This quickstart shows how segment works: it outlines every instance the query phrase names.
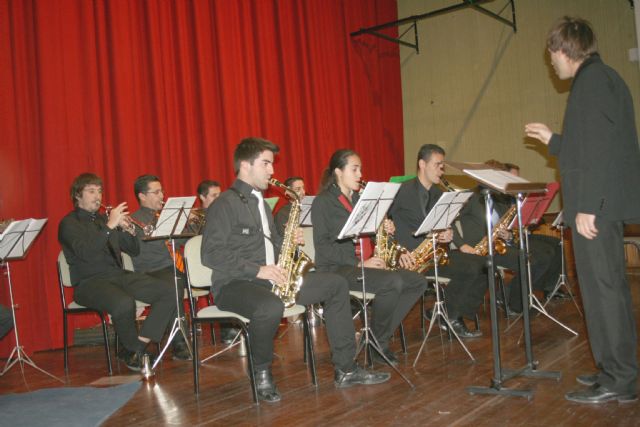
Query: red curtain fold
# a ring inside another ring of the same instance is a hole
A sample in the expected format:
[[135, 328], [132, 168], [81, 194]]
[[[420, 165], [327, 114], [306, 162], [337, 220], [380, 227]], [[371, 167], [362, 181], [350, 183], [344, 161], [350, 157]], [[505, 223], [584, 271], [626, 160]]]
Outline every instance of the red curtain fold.
[[[48, 217], [50, 221], [25, 260], [11, 263], [21, 343], [30, 351], [61, 347], [61, 320], [55, 264], [58, 252], [57, 227], [60, 220], [72, 207], [68, 188], [75, 175], [90, 170], [104, 178], [106, 203], [128, 202], [131, 211], [137, 208], [131, 184], [138, 175], [149, 173], [159, 175], [170, 196], [194, 194], [197, 183], [206, 178], [217, 179], [226, 187], [233, 181], [232, 151], [243, 136], [262, 136], [279, 144], [282, 150], [276, 161], [276, 176], [303, 175], [312, 194], [332, 152], [339, 147], [355, 148], [362, 156], [364, 172], [368, 180], [382, 180], [404, 172], [399, 54], [397, 45], [369, 36], [351, 38], [349, 32], [397, 18], [396, 0], [308, 0], [169, 1], [1, 0], [0, 9], [0, 218]], [[8, 306], [7, 280], [0, 281], [0, 302]], [[0, 342], [0, 356], [13, 347], [13, 337]], [[95, 318], [87, 315], [70, 326], [84, 326], [95, 323]]]

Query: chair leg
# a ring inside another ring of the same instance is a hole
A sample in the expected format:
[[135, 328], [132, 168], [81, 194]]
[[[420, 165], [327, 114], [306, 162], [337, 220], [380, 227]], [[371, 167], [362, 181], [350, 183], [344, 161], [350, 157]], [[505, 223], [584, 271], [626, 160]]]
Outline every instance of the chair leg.
[[112, 368], [112, 364], [110, 351], [109, 338], [108, 331], [106, 326], [106, 322], [103, 314], [101, 313], [100, 315], [102, 326], [106, 357], [107, 357], [107, 362], [109, 375], [113, 374]]
[[67, 318], [67, 312], [63, 310], [63, 338], [64, 364], [64, 368], [65, 374], [68, 374], [68, 334], [67, 329], [68, 325]]
[[405, 334], [404, 329], [403, 322], [401, 322], [399, 327], [401, 344], [402, 351], [405, 355], [408, 353], [407, 348]]
[[306, 359], [308, 359], [308, 363], [312, 379], [312, 384], [317, 387], [317, 380], [315, 363], [315, 359], [312, 339], [310, 331], [309, 310], [308, 310], [303, 314], [304, 340], [304, 347]]
[[254, 363], [252, 350], [250, 342], [250, 336], [247, 328], [245, 324], [241, 325], [243, 335], [245, 339], [245, 344], [247, 352], [249, 371], [250, 382], [253, 396], [254, 403], [259, 406], [259, 402], [257, 392], [257, 388], [255, 378]]
[[[214, 323], [212, 321], [210, 324], [210, 332], [212, 345], [216, 346], [216, 340], [214, 327]], [[211, 293], [210, 292], [207, 296], [207, 300], [209, 305], [213, 305], [213, 297]]]
[[479, 330], [480, 329], [479, 324], [479, 317], [477, 313], [475, 315], [475, 326], [476, 330]]
[[192, 319], [192, 339], [193, 359], [192, 357], [193, 365], [194, 394], [195, 392], [196, 396], [199, 395], [199, 365], [198, 346], [196, 330], [197, 322]]
[[503, 301], [504, 307], [504, 315], [507, 320], [509, 319], [509, 307], [504, 280], [504, 278], [501, 273], [496, 273], [496, 282], [501, 293]]

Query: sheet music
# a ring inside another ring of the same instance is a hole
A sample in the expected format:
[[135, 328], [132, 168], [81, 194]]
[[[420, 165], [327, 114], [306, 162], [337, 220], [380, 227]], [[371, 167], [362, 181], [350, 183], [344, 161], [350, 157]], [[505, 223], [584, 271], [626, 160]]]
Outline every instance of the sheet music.
[[304, 226], [312, 226], [310, 211], [311, 213], [311, 207], [315, 196], [305, 196], [302, 200], [300, 206], [301, 209], [300, 214], [300, 221], [299, 225]]
[[[168, 199], [165, 203], [151, 236], [152, 238], [156, 237], [160, 237], [180, 234], [183, 232], [189, 216], [190, 211], [194, 204], [196, 197], [194, 196], [188, 196], [186, 197], [173, 197]], [[177, 220], [177, 224], [174, 228]]]
[[414, 234], [416, 237], [434, 230], [442, 230], [448, 228], [458, 215], [460, 211], [472, 195], [473, 191], [454, 191], [443, 193], [428, 214], [418, 229]]
[[492, 184], [491, 186], [504, 191], [506, 190], [509, 184], [518, 183], [528, 184], [530, 182], [522, 177], [516, 176], [508, 172], [491, 169], [465, 169], [462, 171], [483, 183]]
[[362, 234], [374, 234], [384, 218], [394, 199], [400, 187], [399, 183], [383, 183], [369, 182], [365, 188], [343, 228], [338, 236], [338, 240]]
[[6, 229], [0, 242], [0, 259], [22, 258], [26, 253], [37, 236], [47, 221], [45, 217], [44, 219], [26, 219], [14, 222]]
[[[547, 185], [547, 191], [539, 193], [531, 193], [524, 199], [521, 208], [521, 215], [524, 225], [527, 226], [539, 223], [542, 217], [555, 197], [558, 191], [560, 186], [558, 182], [552, 182]], [[512, 220], [508, 227], [508, 229], [518, 228], [518, 218], [516, 215]]]

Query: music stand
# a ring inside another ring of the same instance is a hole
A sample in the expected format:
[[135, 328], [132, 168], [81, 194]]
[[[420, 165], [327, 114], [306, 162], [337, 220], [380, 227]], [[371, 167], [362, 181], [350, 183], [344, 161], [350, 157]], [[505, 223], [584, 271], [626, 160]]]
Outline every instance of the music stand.
[[312, 204], [316, 196], [305, 196], [301, 201], [300, 206], [301, 210], [300, 213], [300, 217], [299, 226], [312, 226], [311, 219], [311, 214], [310, 216]]
[[450, 227], [464, 205], [472, 195], [472, 191], [444, 192], [427, 215], [418, 229], [414, 234], [414, 236], [422, 235], [431, 232], [432, 246], [434, 253], [434, 268], [436, 299], [433, 309], [429, 327], [412, 366], [415, 367], [426, 343], [436, 319], [444, 321], [450, 331], [471, 359], [475, 361], [474, 357], [460, 338], [453, 328], [444, 307], [444, 303], [440, 296], [440, 288], [438, 276], [438, 267], [437, 246], [436, 237], [437, 231], [445, 230]]
[[24, 376], [24, 363], [43, 373], [63, 383], [64, 381], [36, 365], [24, 351], [24, 347], [20, 345], [18, 327], [16, 320], [15, 309], [12, 287], [13, 286], [11, 277], [9, 261], [24, 259], [33, 242], [48, 220], [47, 219], [28, 219], [12, 222], [5, 230], [2, 234], [2, 240], [0, 240], [0, 264], [6, 266], [9, 288], [14, 333], [16, 344], [9, 356], [0, 376], [2, 376], [6, 373], [18, 362], [23, 376]]
[[193, 357], [193, 351], [189, 343], [189, 339], [184, 325], [185, 321], [184, 317], [180, 315], [180, 311], [183, 295], [179, 294], [178, 279], [176, 261], [176, 249], [175, 240], [182, 238], [193, 237], [195, 233], [182, 233], [185, 227], [192, 207], [195, 202], [195, 196], [188, 197], [176, 197], [167, 199], [158, 219], [156, 226], [152, 234], [148, 237], [143, 238], [143, 240], [166, 240], [170, 241], [173, 260], [173, 267], [176, 304], [176, 317], [173, 323], [167, 340], [165, 344], [152, 367], [154, 370], [162, 358], [164, 354], [179, 331], [182, 334], [191, 357]]
[[[492, 241], [493, 231], [491, 219], [493, 204], [489, 187], [503, 194], [517, 195], [516, 201], [519, 231], [522, 235], [522, 204], [523, 194], [545, 191], [545, 185], [541, 183], [533, 183], [504, 171], [494, 170], [483, 164], [477, 164], [446, 162], [446, 164], [459, 170], [489, 188], [482, 189], [482, 193], [485, 199], [485, 216], [487, 227], [488, 251], [487, 260], [491, 323], [493, 359], [493, 375], [490, 386], [471, 386], [466, 389], [471, 394], [486, 394], [525, 397], [530, 400], [533, 396], [533, 390], [513, 389], [504, 387], [504, 382], [520, 376], [535, 378], [546, 378], [559, 380], [561, 376], [560, 372], [536, 370], [537, 363], [533, 358], [529, 313], [525, 308], [523, 313], [526, 363], [524, 367], [516, 370], [503, 369], [501, 365], [500, 343], [495, 290], [495, 274], [494, 253]], [[523, 307], [527, 307], [528, 289], [523, 239], [520, 239], [519, 252], [519, 265]]]
[[360, 245], [360, 257], [362, 293], [364, 299], [363, 308], [363, 325], [360, 338], [354, 359], [356, 359], [362, 350], [365, 349], [365, 363], [366, 365], [368, 351], [372, 349], [377, 352], [390, 367], [394, 369], [411, 388], [415, 388], [413, 384], [394, 366], [383, 352], [377, 339], [370, 328], [367, 314], [366, 285], [363, 244], [363, 235], [374, 234], [382, 222], [401, 184], [369, 182], [363, 192], [338, 236], [336, 240], [342, 240], [350, 238]]
[[[527, 308], [533, 308], [575, 336], [579, 335], [578, 333], [551, 315], [545, 308], [550, 298], [543, 305], [534, 293], [532, 287], [531, 264], [529, 249], [529, 238], [528, 227], [537, 224], [555, 196], [559, 188], [559, 184], [556, 182], [547, 184], [547, 192], [538, 194], [534, 193], [527, 196], [524, 200], [522, 206], [522, 221], [524, 234], [520, 234], [521, 240], [525, 239], [525, 257], [527, 266], [528, 282], [528, 303]], [[508, 228], [518, 227], [518, 218], [516, 217], [512, 221]], [[510, 326], [506, 328], [505, 332], [511, 328], [523, 314], [519, 314]], [[564, 249], [561, 241], [561, 247], [563, 251]], [[558, 290], [554, 288], [554, 294]], [[565, 261], [562, 261], [563, 266]]]
[[543, 305], [545, 308], [563, 285], [565, 289], [570, 296], [579, 314], [583, 317], [583, 315], [578, 305], [569, 285], [569, 281], [566, 272], [565, 244], [564, 235], [564, 230], [563, 211], [560, 211], [552, 223], [552, 228], [557, 228], [560, 234], [561, 260], [561, 272], [554, 288]]

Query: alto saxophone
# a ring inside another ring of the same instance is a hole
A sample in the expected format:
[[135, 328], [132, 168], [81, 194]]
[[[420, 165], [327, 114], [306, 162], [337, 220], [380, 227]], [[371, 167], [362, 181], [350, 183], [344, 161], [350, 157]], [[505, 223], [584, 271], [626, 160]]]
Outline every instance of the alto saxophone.
[[286, 195], [291, 199], [291, 210], [285, 228], [283, 240], [280, 253], [277, 264], [284, 272], [285, 278], [284, 282], [280, 283], [274, 283], [272, 286], [272, 292], [278, 296], [282, 301], [287, 309], [296, 304], [296, 297], [303, 283], [303, 276], [314, 266], [309, 256], [300, 250], [299, 246], [296, 242], [301, 209], [300, 204], [300, 200], [296, 193], [289, 187], [274, 179], [269, 179], [270, 184], [284, 189]]
[[437, 259], [438, 265], [443, 266], [449, 264], [449, 255], [446, 249], [443, 245], [436, 244], [436, 251], [433, 250], [433, 242], [431, 238], [427, 237], [420, 244], [411, 254], [415, 262], [414, 266], [411, 270], [422, 274], [423, 273], [434, 265], [434, 258]]
[[[494, 226], [492, 234], [492, 239], [494, 250], [497, 254], [503, 255], [506, 253], [507, 247], [507, 243], [502, 238], [498, 237], [500, 231], [506, 230], [509, 224], [513, 219], [517, 213], [517, 207], [514, 205], [501, 217], [498, 223]], [[474, 246], [474, 252], [476, 255], [485, 256], [488, 254], [488, 240], [486, 235], [483, 239]]]

